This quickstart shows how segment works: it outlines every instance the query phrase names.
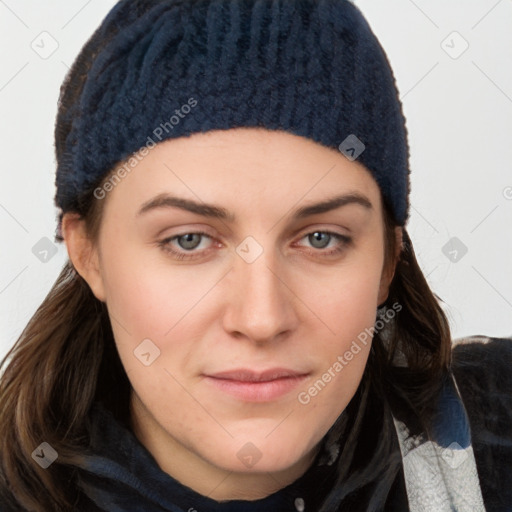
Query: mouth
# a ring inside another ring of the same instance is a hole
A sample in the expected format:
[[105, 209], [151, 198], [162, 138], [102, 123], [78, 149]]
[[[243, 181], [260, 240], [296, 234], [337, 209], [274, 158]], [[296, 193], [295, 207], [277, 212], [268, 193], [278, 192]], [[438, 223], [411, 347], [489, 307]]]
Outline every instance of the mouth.
[[308, 377], [309, 373], [305, 372], [298, 372], [293, 370], [281, 368], [275, 368], [259, 372], [247, 369], [239, 369], [207, 375], [205, 375], [206, 381], [217, 389], [232, 396], [242, 401], [255, 402], [269, 402], [285, 396], [298, 386]]

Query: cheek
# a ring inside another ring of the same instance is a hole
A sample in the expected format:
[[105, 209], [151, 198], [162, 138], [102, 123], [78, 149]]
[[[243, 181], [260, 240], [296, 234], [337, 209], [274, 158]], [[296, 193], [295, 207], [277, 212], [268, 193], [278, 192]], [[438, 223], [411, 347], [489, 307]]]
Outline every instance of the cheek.
[[[167, 369], [173, 373], [176, 368], [187, 367], [197, 350], [201, 348], [201, 334], [215, 318], [209, 291], [219, 279], [216, 272], [203, 270], [197, 267], [169, 265], [163, 256], [156, 251], [134, 250], [119, 240], [119, 244], [110, 244], [103, 252], [102, 270], [110, 319], [118, 351], [126, 371], [135, 381], [139, 375], [145, 381], [149, 369]], [[149, 352], [150, 356], [145, 358], [155, 362], [147, 369], [140, 357]], [[152, 385], [159, 386], [158, 382], [152, 380]]]
[[[329, 280], [317, 276], [316, 287], [311, 280], [303, 290], [319, 319], [326, 328], [321, 330], [327, 334], [315, 341], [315, 355], [318, 363], [316, 373], [300, 391], [297, 397], [298, 401], [304, 408], [304, 414], [315, 413], [324, 416], [321, 420], [326, 426], [333, 422], [346, 406], [354, 394], [359, 384], [367, 362], [375, 325], [378, 293], [380, 281], [380, 261], [361, 261], [332, 272]], [[318, 286], [320, 281], [325, 286]]]
[[347, 308], [339, 307], [331, 312], [331, 317], [326, 313], [326, 318], [335, 334], [323, 338], [316, 345], [316, 358], [317, 362], [316, 371], [298, 392], [296, 398], [301, 410], [301, 416], [305, 422], [310, 421], [319, 425], [320, 429], [327, 430], [346, 407], [354, 395], [361, 381], [366, 365], [371, 347], [376, 311], [365, 302], [359, 302], [355, 301], [347, 303]]
[[377, 309], [381, 273], [380, 268], [380, 261], [360, 261], [341, 266], [337, 269], [331, 270], [329, 274], [313, 276], [304, 281], [301, 293], [303, 297], [307, 297], [307, 301], [331, 334], [334, 345], [341, 349], [342, 340], [347, 340], [356, 337], [360, 332], [374, 323]]
[[174, 429], [189, 428], [191, 424], [198, 428], [207, 422], [199, 410], [191, 406], [189, 396], [183, 390], [183, 373], [194, 366], [201, 343], [202, 334], [215, 316], [211, 311], [211, 303], [207, 296], [208, 291], [219, 279], [211, 275], [201, 276], [199, 271], [177, 267], [172, 268], [161, 259], [152, 261], [134, 253], [124, 252], [122, 258], [105, 258], [105, 266], [107, 301], [115, 341], [121, 361], [134, 390], [152, 411], [168, 410], [169, 404], [181, 411], [187, 411], [174, 420]]
[[106, 297], [110, 312], [118, 324], [122, 324], [126, 335], [127, 331], [134, 339], [153, 336], [160, 339], [166, 337], [194, 308], [218, 279], [210, 272], [206, 273], [200, 269], [186, 266], [172, 266], [165, 263], [165, 258], [155, 250], [148, 256], [147, 252], [127, 249], [121, 256], [105, 253], [103, 269]]

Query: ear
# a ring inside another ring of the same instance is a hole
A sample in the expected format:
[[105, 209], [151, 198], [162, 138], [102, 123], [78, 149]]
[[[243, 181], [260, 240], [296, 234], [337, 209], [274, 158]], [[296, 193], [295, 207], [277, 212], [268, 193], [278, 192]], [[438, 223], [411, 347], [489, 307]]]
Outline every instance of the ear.
[[395, 249], [393, 262], [388, 265], [388, 268], [385, 268], [382, 274], [381, 279], [379, 290], [378, 301], [379, 305], [383, 303], [387, 300], [389, 293], [389, 288], [395, 274], [396, 266], [399, 260], [400, 255], [402, 250], [403, 236], [403, 232], [402, 227], [395, 227]]
[[105, 302], [105, 290], [100, 268], [99, 252], [96, 246], [88, 235], [86, 230], [85, 221], [76, 213], [65, 213], [62, 219], [62, 226], [61, 230], [66, 246], [69, 258], [73, 266], [77, 272], [88, 284], [91, 290], [98, 300]]

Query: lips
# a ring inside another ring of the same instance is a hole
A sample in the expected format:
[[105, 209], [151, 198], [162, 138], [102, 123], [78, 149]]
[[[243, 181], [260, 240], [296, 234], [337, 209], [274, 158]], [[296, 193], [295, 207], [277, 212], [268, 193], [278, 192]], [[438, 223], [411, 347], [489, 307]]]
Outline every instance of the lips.
[[240, 369], [216, 373], [208, 376], [210, 377], [227, 380], [246, 382], [266, 382], [282, 378], [294, 378], [307, 374], [283, 368], [276, 368], [259, 372], [247, 369]]
[[308, 377], [308, 373], [284, 368], [274, 368], [261, 371], [257, 371], [249, 369], [236, 369], [217, 373], [205, 376], [208, 383], [221, 391], [244, 401], [259, 402], [266, 402], [275, 400], [289, 393]]

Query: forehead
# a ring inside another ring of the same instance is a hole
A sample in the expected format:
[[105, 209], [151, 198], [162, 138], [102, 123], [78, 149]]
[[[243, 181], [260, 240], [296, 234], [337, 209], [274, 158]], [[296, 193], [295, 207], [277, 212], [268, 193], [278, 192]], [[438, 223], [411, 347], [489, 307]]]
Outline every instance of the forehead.
[[230, 204], [269, 203], [278, 207], [289, 208], [292, 204], [323, 199], [329, 196], [357, 191], [369, 197], [370, 201], [377, 207], [380, 196], [379, 189], [372, 175], [357, 161], [350, 161], [338, 151], [321, 145], [309, 139], [286, 132], [255, 128], [239, 128], [227, 130], [217, 130], [164, 141], [152, 148], [109, 193], [109, 201], [122, 202], [124, 206], [131, 204], [138, 207], [156, 194], [169, 193], [198, 201]]

